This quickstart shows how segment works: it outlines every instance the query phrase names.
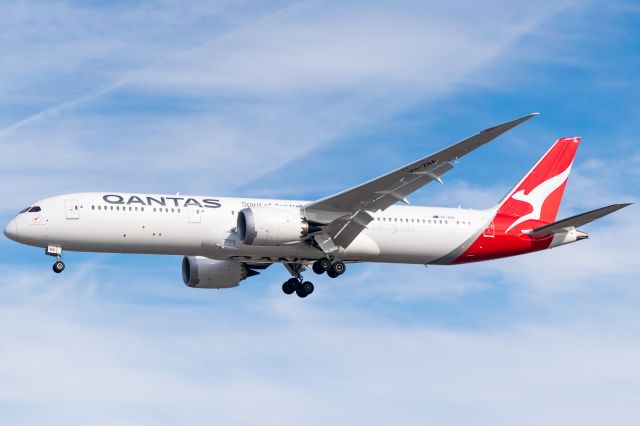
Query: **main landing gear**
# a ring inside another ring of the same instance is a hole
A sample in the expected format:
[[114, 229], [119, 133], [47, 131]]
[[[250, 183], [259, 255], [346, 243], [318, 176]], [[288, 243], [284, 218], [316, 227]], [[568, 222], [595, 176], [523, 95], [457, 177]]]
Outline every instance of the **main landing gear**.
[[314, 286], [311, 282], [307, 281], [301, 281], [303, 279], [291, 278], [282, 285], [282, 289], [285, 294], [292, 294], [295, 292], [300, 298], [304, 298], [311, 294], [314, 290]]
[[[314, 285], [310, 282], [304, 280], [301, 274], [305, 270], [305, 266], [301, 263], [285, 263], [284, 266], [290, 272], [293, 277], [282, 284], [282, 289], [284, 293], [289, 295], [295, 292], [300, 298], [304, 298], [314, 292]], [[322, 258], [313, 263], [312, 267], [313, 271], [319, 274], [325, 273], [332, 278], [335, 278], [344, 273], [346, 269], [344, 262], [340, 261], [333, 261], [328, 258]]]
[[56, 257], [56, 262], [54, 263], [52, 268], [55, 273], [61, 273], [65, 268], [65, 263], [61, 260], [62, 252], [62, 247], [58, 246], [49, 245], [47, 248], [45, 254]]
[[320, 275], [326, 272], [328, 276], [332, 278], [336, 278], [344, 273], [346, 269], [345, 263], [341, 261], [337, 261], [331, 262], [331, 260], [327, 258], [322, 258], [313, 263], [312, 268], [315, 273]]

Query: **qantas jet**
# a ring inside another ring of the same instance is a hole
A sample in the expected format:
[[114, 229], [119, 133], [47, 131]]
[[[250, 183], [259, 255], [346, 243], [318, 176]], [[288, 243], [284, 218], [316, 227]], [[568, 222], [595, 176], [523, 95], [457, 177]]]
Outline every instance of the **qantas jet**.
[[57, 273], [63, 272], [62, 251], [106, 252], [183, 255], [182, 274], [185, 285], [200, 288], [229, 288], [275, 263], [282, 263], [292, 277], [282, 285], [283, 293], [306, 297], [314, 291], [314, 285], [301, 276], [310, 267], [314, 272], [335, 278], [344, 273], [348, 262], [375, 262], [451, 265], [508, 257], [555, 247], [587, 238], [587, 234], [577, 228], [630, 204], [615, 204], [557, 221], [556, 216], [580, 139], [573, 137], [559, 139], [498, 204], [485, 210], [395, 205], [399, 202], [409, 204], [407, 196], [430, 182], [442, 183], [441, 176], [453, 168], [462, 157], [536, 115], [531, 115], [487, 129], [456, 144], [368, 182], [316, 201], [309, 201], [127, 193], [80, 193], [60, 195], [39, 201], [21, 211], [4, 229], [6, 237], [21, 243], [44, 248], [46, 254], [57, 257], [52, 269]]

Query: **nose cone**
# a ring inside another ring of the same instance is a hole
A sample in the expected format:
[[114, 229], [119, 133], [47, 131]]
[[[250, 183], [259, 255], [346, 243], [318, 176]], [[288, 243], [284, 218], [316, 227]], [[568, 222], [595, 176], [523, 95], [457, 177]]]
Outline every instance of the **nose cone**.
[[18, 237], [17, 224], [15, 220], [15, 219], [9, 222], [4, 229], [4, 234], [9, 238], [15, 241], [17, 241]]

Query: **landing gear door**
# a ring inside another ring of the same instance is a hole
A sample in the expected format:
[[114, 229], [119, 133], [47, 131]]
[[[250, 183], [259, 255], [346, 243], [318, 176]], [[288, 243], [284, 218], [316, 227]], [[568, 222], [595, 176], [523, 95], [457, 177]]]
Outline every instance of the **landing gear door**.
[[188, 208], [187, 206], [188, 214], [188, 219], [189, 223], [200, 223], [201, 221], [201, 208], [194, 206], [189, 206]]
[[66, 219], [79, 219], [79, 205], [77, 200], [65, 200], [65, 215]]

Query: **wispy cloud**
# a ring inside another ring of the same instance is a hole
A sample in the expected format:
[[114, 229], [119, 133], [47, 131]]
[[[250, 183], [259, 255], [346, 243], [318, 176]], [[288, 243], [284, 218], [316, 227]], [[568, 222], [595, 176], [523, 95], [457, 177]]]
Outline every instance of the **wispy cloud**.
[[[504, 25], [495, 25], [486, 20], [457, 15], [454, 11], [432, 8], [410, 2], [401, 10], [391, 3], [375, 4], [363, 10], [356, 4], [332, 4], [305, 2], [216, 36], [214, 41], [181, 51], [174, 45], [161, 61], [128, 74], [83, 95], [8, 126], [3, 144], [17, 155], [3, 158], [3, 168], [12, 169], [19, 186], [2, 190], [8, 209], [25, 202], [14, 198], [22, 182], [28, 183], [33, 175], [49, 177], [33, 193], [32, 197], [67, 191], [122, 188], [124, 175], [130, 190], [232, 193], [238, 186], [310, 154], [314, 150], [388, 119], [418, 102], [429, 102], [456, 88], [473, 73], [473, 79], [491, 77], [480, 72], [482, 66], [500, 56], [510, 45], [560, 8], [555, 2], [533, 8], [525, 15], [509, 8], [481, 9], [468, 4], [480, 16], [489, 15]], [[164, 38], [155, 46], [150, 38], [137, 45], [146, 50], [164, 50]], [[71, 171], [85, 175], [82, 183], [69, 178]], [[142, 12], [130, 19], [147, 20]], [[162, 20], [160, 10], [154, 19]], [[130, 105], [134, 98], [139, 106]]]
[[[508, 136], [448, 174], [445, 186], [431, 187], [413, 198], [414, 203], [486, 208], [536, 159], [530, 155], [573, 126], [588, 128], [591, 141], [577, 163], [567, 189], [565, 214], [637, 197], [637, 148], [615, 121], [599, 128], [602, 134], [616, 133], [598, 148], [597, 122], [576, 113], [575, 123], [557, 111], [585, 108], [583, 94], [591, 83], [568, 90], [581, 74], [548, 70], [537, 54], [553, 39], [555, 51], [574, 52], [581, 32], [552, 37], [566, 27], [545, 24], [572, 3], [550, 2], [528, 5], [505, 2], [428, 5], [417, 2], [354, 3], [306, 2], [287, 9], [291, 3], [223, 2], [163, 2], [84, 6], [74, 3], [15, 3], [3, 9], [0, 51], [4, 60], [0, 92], [0, 123], [9, 128], [0, 144], [1, 214], [38, 197], [79, 190], [186, 191], [202, 193], [303, 194], [339, 190], [454, 141], [450, 138], [545, 106], [552, 111], [523, 133]], [[41, 252], [0, 241], [0, 389], [0, 422], [10, 424], [346, 424], [567, 424], [637, 424], [639, 384], [637, 332], [637, 246], [640, 230], [631, 208], [586, 227], [593, 239], [539, 254], [461, 267], [354, 265], [339, 280], [315, 277], [316, 292], [304, 301], [282, 295], [280, 285], [286, 275], [277, 265], [230, 291], [196, 291], [181, 285], [178, 257], [67, 254], [68, 270], [55, 276]]]

